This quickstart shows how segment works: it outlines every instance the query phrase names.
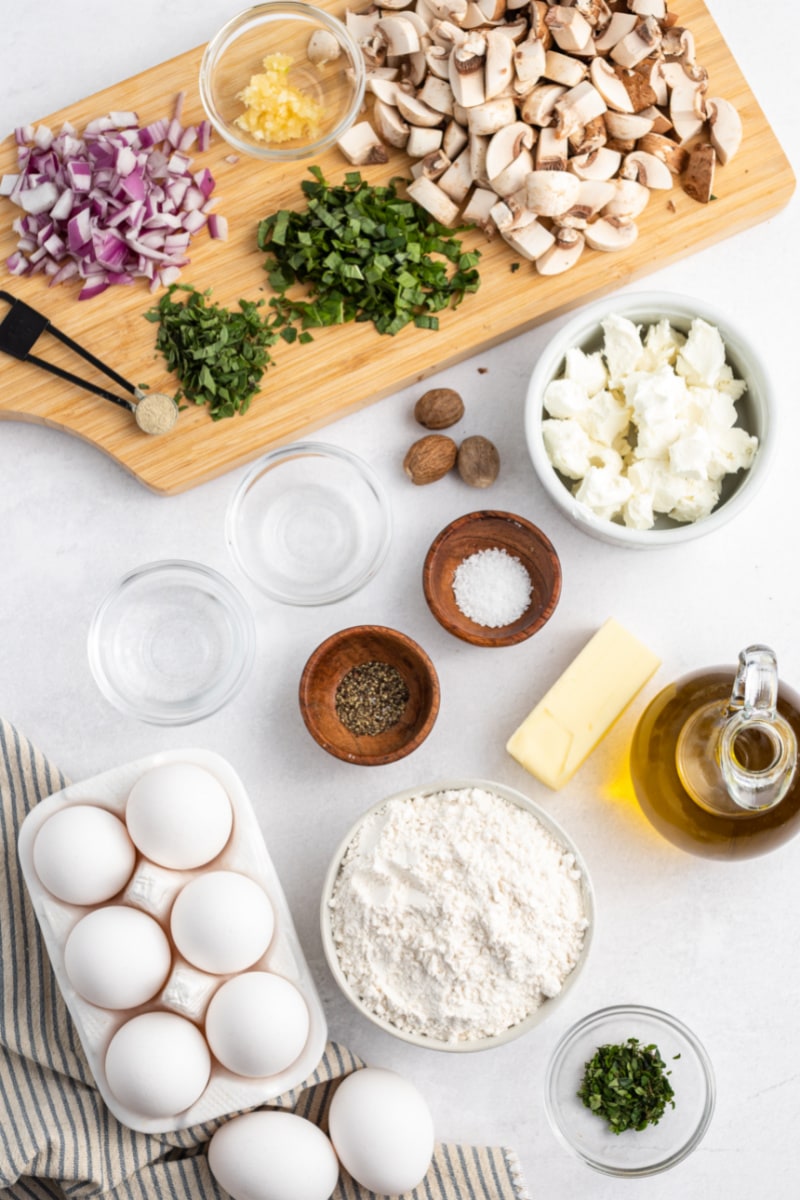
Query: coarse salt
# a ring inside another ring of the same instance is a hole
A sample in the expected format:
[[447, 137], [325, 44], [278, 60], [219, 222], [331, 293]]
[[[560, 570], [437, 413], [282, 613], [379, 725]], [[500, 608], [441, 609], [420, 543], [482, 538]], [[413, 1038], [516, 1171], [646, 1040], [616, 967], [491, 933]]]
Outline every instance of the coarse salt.
[[532, 587], [530, 576], [521, 561], [501, 548], [491, 548], [478, 551], [463, 560], [456, 569], [453, 580], [453, 591], [458, 608], [467, 618], [484, 627], [498, 628], [512, 623], [524, 613], [530, 602]]

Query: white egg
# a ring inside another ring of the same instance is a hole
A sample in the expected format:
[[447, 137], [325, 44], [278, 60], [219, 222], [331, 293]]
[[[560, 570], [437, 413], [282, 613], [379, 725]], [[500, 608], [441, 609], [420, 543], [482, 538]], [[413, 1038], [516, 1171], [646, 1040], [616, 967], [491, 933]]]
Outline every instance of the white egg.
[[336, 1156], [329, 1140], [315, 1124], [292, 1113], [277, 1111], [258, 1111], [235, 1117], [217, 1130], [212, 1137], [208, 1149], [209, 1168], [217, 1181], [235, 1200], [328, 1200], [336, 1187], [339, 1170]]
[[212, 1052], [224, 1067], [237, 1074], [248, 1077], [263, 1077], [276, 1075], [294, 1062], [300, 1055], [307, 1040], [310, 1022], [308, 1008], [298, 989], [282, 977], [266, 972], [249, 972], [234, 977], [222, 985], [212, 998], [206, 1014], [205, 1031]]
[[126, 805], [126, 823], [133, 842], [146, 857], [159, 865], [177, 870], [192, 869], [206, 864], [218, 855], [227, 843], [232, 829], [233, 815], [229, 797], [217, 778], [199, 765], [186, 762], [173, 762], [152, 768], [139, 778], [131, 790]]
[[367, 1067], [347, 1076], [336, 1089], [329, 1110], [329, 1129], [332, 1142], [343, 1166], [358, 1183], [377, 1194], [393, 1196], [413, 1190], [421, 1183], [431, 1164], [435, 1140], [433, 1120], [425, 1101], [414, 1085], [394, 1072], [385, 1069]]
[[75, 989], [84, 999], [97, 1006], [116, 1010], [136, 1007], [149, 1001], [166, 981], [171, 963], [171, 947], [163, 930], [153, 918], [138, 910], [122, 905], [113, 905], [97, 909], [82, 918], [71, 930], [64, 947], [64, 962], [66, 973]]
[[183, 1112], [199, 1099], [207, 1085], [211, 1068], [211, 1057], [206, 1043], [198, 1028], [186, 1019], [173, 1013], [154, 1011], [137, 1015], [120, 1027], [110, 1041], [105, 1058], [105, 1072], [109, 1088], [118, 1101], [137, 1115], [153, 1118], [166, 1118]]
[[102, 903], [112, 898], [125, 886], [133, 872], [136, 858], [135, 848], [122, 821], [107, 809], [91, 804], [75, 804], [61, 809], [47, 819], [38, 832], [33, 845], [33, 865], [41, 883], [56, 898], [69, 903], [84, 906]]
[[175, 900], [170, 917], [170, 928], [176, 947], [186, 960], [196, 967], [213, 974], [229, 974], [245, 970], [254, 964], [267, 950], [274, 930], [274, 913], [268, 897], [261, 887], [247, 876], [231, 871], [212, 871], [197, 877], [185, 885]]

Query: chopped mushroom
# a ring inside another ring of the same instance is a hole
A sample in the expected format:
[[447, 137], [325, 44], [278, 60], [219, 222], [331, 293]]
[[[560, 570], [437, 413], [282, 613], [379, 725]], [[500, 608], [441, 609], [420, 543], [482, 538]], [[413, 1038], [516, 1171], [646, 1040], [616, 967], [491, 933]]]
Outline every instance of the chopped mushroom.
[[354, 165], [362, 165], [388, 162], [388, 152], [381, 142], [377, 134], [368, 121], [362, 121], [352, 126], [337, 140], [337, 145], [350, 163]]
[[489, 236], [498, 230], [519, 256], [533, 261], [541, 274], [557, 274], [579, 259], [585, 247], [604, 252], [629, 248], [639, 235], [635, 221], [654, 191], [671, 187], [678, 177], [689, 195], [703, 203], [711, 198], [715, 165], [729, 162], [743, 138], [741, 117], [726, 99], [708, 96], [708, 72], [697, 62], [694, 36], [660, 0], [396, 0], [378, 0], [372, 7], [346, 14], [346, 24], [358, 42], [367, 67], [367, 110], [371, 118], [352, 127], [340, 144], [352, 163], [385, 162], [388, 147], [405, 148], [412, 161], [409, 194], [444, 224], [474, 220]]
[[714, 147], [710, 144], [701, 144], [690, 151], [688, 161], [683, 178], [683, 188], [689, 196], [701, 203], [707, 203], [712, 199], [716, 157]]

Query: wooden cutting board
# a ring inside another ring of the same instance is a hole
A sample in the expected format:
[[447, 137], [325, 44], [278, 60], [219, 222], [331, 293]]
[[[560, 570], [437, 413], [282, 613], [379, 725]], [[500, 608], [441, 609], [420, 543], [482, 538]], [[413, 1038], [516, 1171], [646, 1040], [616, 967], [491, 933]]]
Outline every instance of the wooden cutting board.
[[[0, 417], [47, 424], [79, 436], [101, 448], [155, 492], [178, 493], [253, 459], [268, 448], [306, 435], [330, 421], [569, 310], [772, 216], [788, 202], [795, 184], [788, 160], [702, 0], [679, 0], [679, 18], [695, 34], [698, 61], [710, 71], [710, 94], [726, 97], [739, 109], [745, 132], [743, 147], [728, 166], [717, 170], [714, 202], [699, 206], [677, 187], [670, 192], [655, 192], [639, 221], [640, 237], [629, 251], [609, 255], [587, 250], [577, 266], [560, 277], [542, 278], [529, 263], [512, 273], [515, 254], [499, 237], [489, 244], [478, 231], [465, 236], [465, 244], [481, 248], [481, 288], [456, 310], [443, 313], [439, 332], [407, 328], [394, 338], [381, 337], [367, 323], [320, 330], [309, 345], [280, 346], [247, 415], [213, 423], [204, 409], [185, 410], [170, 435], [154, 438], [140, 432], [129, 413], [24, 363], [4, 356], [0, 362]], [[258, 220], [280, 207], [302, 208], [299, 182], [307, 176], [307, 164], [274, 167], [243, 157], [229, 164], [229, 147], [216, 136], [209, 151], [195, 155], [195, 165], [209, 167], [217, 180], [218, 210], [230, 220], [229, 241], [213, 241], [204, 230], [194, 237], [181, 281], [212, 291], [214, 301], [235, 307], [239, 298], [256, 299], [269, 293], [255, 239]], [[155, 327], [142, 317], [154, 301], [145, 282], [112, 288], [93, 300], [78, 302], [75, 284], [49, 288], [43, 277], [15, 278], [1, 272], [0, 286], [49, 316], [51, 322], [134, 383], [147, 382], [153, 390], [173, 391], [177, 385], [154, 350]], [[91, 119], [112, 110], [135, 110], [143, 124], [170, 113], [177, 92], [185, 90], [184, 122], [203, 119], [197, 84], [202, 46], [42, 119], [56, 131], [65, 119], [80, 128]], [[0, 198], [0, 261], [12, 253], [16, 240], [10, 224], [20, 210]], [[361, 169], [370, 182], [384, 182], [407, 169], [407, 159], [398, 151], [387, 166]], [[335, 148], [317, 160], [329, 182], [340, 182], [348, 166]], [[74, 365], [68, 351], [47, 336], [36, 351], [67, 368]], [[0, 145], [0, 174], [16, 170], [15, 146], [11, 136]], [[323, 6], [342, 14], [345, 0], [324, 0]]]

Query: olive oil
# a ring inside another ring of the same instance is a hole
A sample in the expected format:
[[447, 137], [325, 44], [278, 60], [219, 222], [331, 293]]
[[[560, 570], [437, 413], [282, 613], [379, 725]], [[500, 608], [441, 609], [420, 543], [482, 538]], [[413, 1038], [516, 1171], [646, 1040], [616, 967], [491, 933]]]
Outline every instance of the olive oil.
[[[631, 751], [631, 775], [640, 806], [655, 828], [676, 845], [695, 854], [724, 859], [739, 859], [763, 854], [790, 839], [800, 828], [800, 771], [796, 774], [788, 793], [772, 808], [760, 811], [739, 811], [726, 814], [711, 812], [691, 798], [681, 781], [676, 762], [677, 741], [688, 719], [703, 705], [729, 700], [734, 678], [733, 670], [711, 669], [685, 676], [659, 693], [644, 712], [635, 731]], [[745, 738], [735, 748], [750, 770], [763, 768], [771, 751], [759, 737]], [[800, 697], [781, 684], [776, 708], [791, 726], [800, 743]]]

